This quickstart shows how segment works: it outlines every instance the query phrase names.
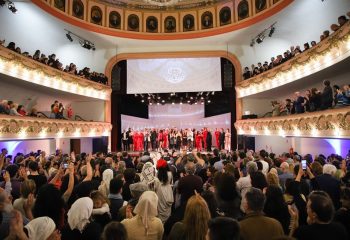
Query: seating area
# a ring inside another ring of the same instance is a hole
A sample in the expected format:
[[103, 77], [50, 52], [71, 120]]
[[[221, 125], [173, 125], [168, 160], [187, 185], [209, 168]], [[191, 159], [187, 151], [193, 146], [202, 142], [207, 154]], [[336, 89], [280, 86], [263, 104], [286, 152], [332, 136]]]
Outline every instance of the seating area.
[[[270, 63], [266, 60], [263, 64], [259, 62], [256, 67], [255, 64], [251, 64], [251, 69], [248, 68], [250, 67], [245, 67], [243, 73], [243, 79], [245, 80], [256, 76], [271, 69], [280, 65], [290, 60], [301, 53], [310, 49], [311, 48], [315, 47], [318, 43], [315, 41], [311, 41], [311, 43], [306, 43], [304, 44], [304, 48], [302, 51], [300, 46], [291, 46], [289, 50], [286, 50], [283, 54], [279, 55], [275, 58], [276, 57], [271, 57], [271, 59]], [[338, 24], [332, 24], [330, 27], [333, 32], [338, 31], [349, 19], [344, 15], [338, 17]], [[330, 30], [326, 30], [321, 34], [320, 38], [320, 42], [323, 41], [328, 38], [330, 34]], [[350, 17], [350, 12], [348, 12], [346, 16]]]
[[[47, 56], [39, 50], [36, 50], [34, 54], [30, 55], [28, 52], [22, 51], [20, 47], [16, 46], [17, 45], [13, 42], [9, 42], [6, 47], [7, 48], [15, 52], [24, 56], [35, 60], [51, 67], [70, 74], [90, 80], [99, 83], [107, 85], [108, 83], [108, 79], [103, 73], [91, 72], [89, 67], [86, 67], [81, 70], [78, 70], [75, 64], [73, 63], [68, 64], [70, 65], [63, 66], [58, 57], [54, 54]], [[5, 40], [1, 40], [3, 41], [0, 41], [0, 46], [5, 46]]]
[[272, 111], [271, 113], [272, 117], [279, 116], [283, 114], [287, 115], [294, 114], [298, 114], [308, 112], [314, 112], [328, 109], [345, 107], [350, 106], [350, 85], [346, 84], [343, 86], [333, 85], [332, 87], [331, 84], [327, 79], [323, 83], [323, 88], [322, 92], [315, 88], [309, 89], [305, 91], [304, 95], [300, 92], [294, 92], [294, 99], [287, 98], [284, 103], [279, 101], [275, 100], [271, 102], [272, 107]]
[[[7, 148], [2, 148], [0, 156], [0, 168], [2, 172], [0, 179], [0, 203], [2, 207], [0, 213], [3, 220], [0, 235], [1, 239], [80, 239], [89, 240], [104, 239], [180, 239], [184, 236], [193, 239], [264, 239], [293, 237], [299, 239], [311, 239], [307, 236], [325, 236], [320, 239], [348, 239], [349, 233], [348, 219], [350, 192], [350, 152], [343, 157], [336, 154], [301, 155], [291, 149], [283, 153], [245, 150], [227, 152], [214, 149], [212, 153], [201, 152], [169, 151], [129, 155], [127, 152], [86, 154], [64, 153], [60, 150], [50, 154], [40, 150], [24, 154], [19, 152], [9, 156]], [[322, 222], [322, 227], [317, 226]]]

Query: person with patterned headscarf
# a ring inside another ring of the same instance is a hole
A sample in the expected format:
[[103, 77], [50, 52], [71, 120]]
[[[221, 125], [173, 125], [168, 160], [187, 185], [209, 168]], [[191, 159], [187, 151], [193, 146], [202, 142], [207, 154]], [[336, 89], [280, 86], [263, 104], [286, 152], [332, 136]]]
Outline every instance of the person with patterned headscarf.
[[159, 182], [158, 178], [155, 175], [155, 170], [154, 165], [150, 162], [146, 162], [143, 167], [142, 170], [140, 177], [142, 183], [146, 184], [148, 186], [149, 190], [155, 191], [157, 186], [158, 186]]

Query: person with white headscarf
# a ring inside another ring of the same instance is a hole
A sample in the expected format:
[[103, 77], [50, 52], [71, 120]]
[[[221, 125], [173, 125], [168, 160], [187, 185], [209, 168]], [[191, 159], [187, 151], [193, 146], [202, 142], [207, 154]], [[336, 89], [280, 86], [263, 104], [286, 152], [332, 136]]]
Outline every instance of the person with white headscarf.
[[99, 239], [102, 231], [101, 226], [97, 223], [91, 221], [91, 217], [93, 209], [93, 202], [91, 198], [87, 197], [83, 197], [75, 201], [68, 212], [67, 217], [68, 215], [68, 223], [62, 231], [62, 239], [73, 240], [88, 240]]
[[24, 228], [27, 230], [28, 234], [28, 239], [31, 240], [46, 240], [50, 237], [54, 237], [52, 236], [55, 235], [55, 238], [49, 238], [52, 239], [60, 239], [59, 234], [60, 233], [56, 232], [55, 233], [56, 225], [52, 219], [48, 217], [39, 217], [30, 221]]
[[128, 237], [129, 240], [161, 240], [163, 235], [164, 230], [163, 225], [161, 220], [157, 217], [158, 213], [157, 207], [158, 203], [158, 198], [156, 193], [152, 191], [145, 191], [141, 196], [134, 210], [135, 216], [128, 219], [126, 219], [121, 222], [125, 227], [127, 231]]
[[105, 197], [109, 197], [108, 196], [110, 192], [109, 189], [110, 185], [110, 182], [113, 178], [113, 170], [109, 169], [105, 169], [107, 170], [104, 170], [102, 176], [103, 180], [100, 185], [98, 189]]

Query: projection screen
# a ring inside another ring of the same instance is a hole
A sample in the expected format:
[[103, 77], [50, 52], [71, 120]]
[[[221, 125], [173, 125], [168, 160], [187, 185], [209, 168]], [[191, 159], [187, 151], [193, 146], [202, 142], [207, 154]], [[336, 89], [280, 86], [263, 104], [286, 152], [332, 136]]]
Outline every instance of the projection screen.
[[221, 80], [221, 69], [220, 58], [216, 57], [217, 58], [179, 58], [157, 59], [135, 59], [127, 60], [127, 94], [152, 93], [186, 92], [218, 91], [222, 91]]

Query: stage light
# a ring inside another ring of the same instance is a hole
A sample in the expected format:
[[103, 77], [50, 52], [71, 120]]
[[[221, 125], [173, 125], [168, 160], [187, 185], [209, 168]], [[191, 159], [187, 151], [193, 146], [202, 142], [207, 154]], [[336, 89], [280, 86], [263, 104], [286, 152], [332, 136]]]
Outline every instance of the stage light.
[[180, 106], [181, 105], [184, 103], [180, 102]]
[[162, 100], [162, 103], [166, 102], [164, 101], [166, 100]]
[[190, 100], [188, 100], [187, 103], [190, 103]]
[[202, 101], [204, 98], [205, 97], [201, 97]]
[[202, 106], [204, 103], [205, 102], [201, 102]]
[[17, 10], [13, 2], [9, 1], [8, 2], [8, 8], [12, 13], [16, 13], [17, 11]]
[[193, 98], [191, 95], [190, 99], [192, 100]]
[[193, 103], [196, 104], [198, 104], [198, 102]]
[[211, 103], [211, 100], [206, 101], [209, 103]]
[[150, 102], [149, 105], [152, 105], [152, 102]]
[[266, 36], [263, 35], [259, 36], [256, 40], [257, 43], [260, 44], [262, 43], [265, 37]]
[[142, 99], [141, 102], [144, 103], [144, 99]]
[[176, 104], [174, 103], [176, 102], [172, 102], [172, 105]]
[[157, 105], [160, 105], [159, 101], [158, 103], [157, 101]]
[[67, 33], [66, 35], [67, 39], [71, 42], [73, 42], [73, 39], [71, 35], [69, 34], [71, 33]]

